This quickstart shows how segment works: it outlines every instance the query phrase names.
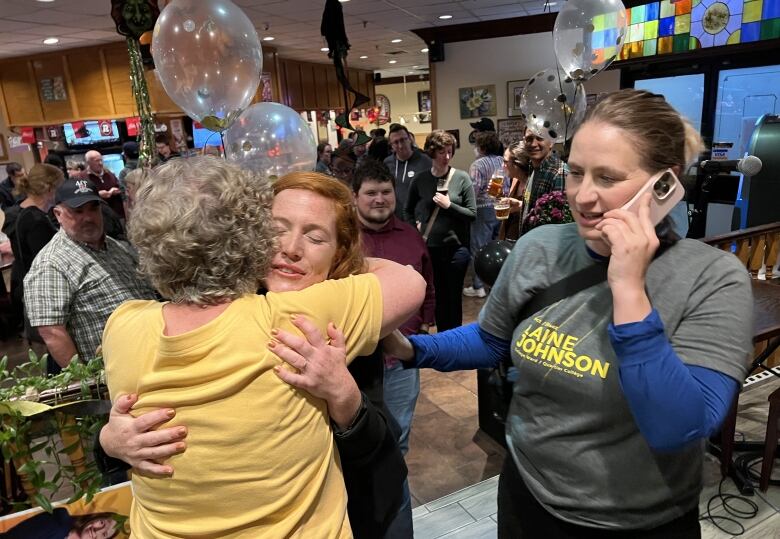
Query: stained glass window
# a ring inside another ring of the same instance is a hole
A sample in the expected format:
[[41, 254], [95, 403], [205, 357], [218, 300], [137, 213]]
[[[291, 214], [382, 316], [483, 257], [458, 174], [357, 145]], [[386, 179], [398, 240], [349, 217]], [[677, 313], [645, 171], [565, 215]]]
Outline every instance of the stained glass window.
[[[618, 57], [623, 59], [681, 52], [702, 48], [780, 38], [780, 0], [661, 0], [625, 10], [628, 24], [625, 41]], [[594, 54], [606, 56], [613, 54], [617, 36], [615, 17], [600, 16], [594, 20]]]

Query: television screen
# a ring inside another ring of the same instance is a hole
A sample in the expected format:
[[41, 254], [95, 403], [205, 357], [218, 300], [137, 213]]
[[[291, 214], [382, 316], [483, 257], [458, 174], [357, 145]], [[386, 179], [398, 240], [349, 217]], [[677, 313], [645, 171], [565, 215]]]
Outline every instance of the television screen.
[[118, 154], [103, 154], [103, 162], [104, 168], [110, 170], [114, 175], [118, 177], [121, 171], [124, 167], [124, 163], [122, 159], [122, 155], [117, 153]]
[[223, 144], [219, 133], [207, 129], [197, 122], [193, 122], [193, 144], [195, 148], [203, 148], [205, 145], [219, 147]]
[[88, 121], [68, 123], [64, 124], [63, 127], [66, 143], [70, 146], [80, 146], [118, 142], [119, 140], [119, 132], [115, 121], [109, 121]]

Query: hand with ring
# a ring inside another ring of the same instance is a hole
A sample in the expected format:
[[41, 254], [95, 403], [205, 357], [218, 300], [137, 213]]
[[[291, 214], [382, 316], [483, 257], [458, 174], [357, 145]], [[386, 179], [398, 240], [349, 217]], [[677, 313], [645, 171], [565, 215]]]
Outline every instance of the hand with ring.
[[273, 330], [272, 335], [275, 340], [268, 343], [269, 350], [299, 372], [293, 372], [280, 365], [273, 368], [276, 375], [291, 386], [305, 390], [314, 396], [327, 401], [330, 416], [339, 427], [346, 428], [361, 404], [361, 393], [346, 366], [346, 347], [344, 335], [330, 322], [327, 328], [330, 344], [326, 341], [320, 330], [305, 317], [299, 315], [291, 317], [292, 322], [303, 333], [303, 337], [278, 329]]

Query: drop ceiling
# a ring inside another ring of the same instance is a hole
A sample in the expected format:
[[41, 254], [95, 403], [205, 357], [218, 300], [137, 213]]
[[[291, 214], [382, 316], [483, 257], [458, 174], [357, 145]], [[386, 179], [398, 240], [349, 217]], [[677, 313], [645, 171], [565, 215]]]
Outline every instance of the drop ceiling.
[[[426, 72], [428, 65], [427, 54], [420, 51], [427, 45], [410, 30], [421, 28], [487, 21], [538, 14], [544, 11], [544, 0], [349, 0], [342, 3], [348, 37], [352, 46], [348, 59], [350, 66], [379, 72], [385, 77], [411, 75]], [[46, 2], [35, 0], [0, 0], [0, 58], [18, 57], [61, 49], [82, 47], [121, 40], [110, 16], [110, 0], [57, 0]], [[234, 0], [253, 21], [261, 38], [271, 36], [275, 39], [266, 43], [276, 48], [282, 57], [304, 61], [328, 63], [327, 54], [319, 50], [325, 45], [319, 29], [325, 0]], [[44, 45], [43, 40], [49, 37], [58, 37], [59, 43], [52, 46]], [[440, 20], [439, 15], [451, 15], [452, 19]]]

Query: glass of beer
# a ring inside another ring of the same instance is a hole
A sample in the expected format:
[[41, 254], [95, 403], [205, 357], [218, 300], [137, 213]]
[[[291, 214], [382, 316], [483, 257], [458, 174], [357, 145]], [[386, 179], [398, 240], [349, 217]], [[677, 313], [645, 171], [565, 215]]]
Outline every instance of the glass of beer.
[[503, 195], [503, 187], [504, 179], [503, 175], [499, 169], [492, 176], [488, 186], [487, 192], [490, 197], [497, 198]]
[[495, 201], [494, 205], [494, 209], [496, 213], [496, 218], [499, 220], [505, 220], [509, 217], [510, 211], [510, 204], [508, 199], [500, 199]]

